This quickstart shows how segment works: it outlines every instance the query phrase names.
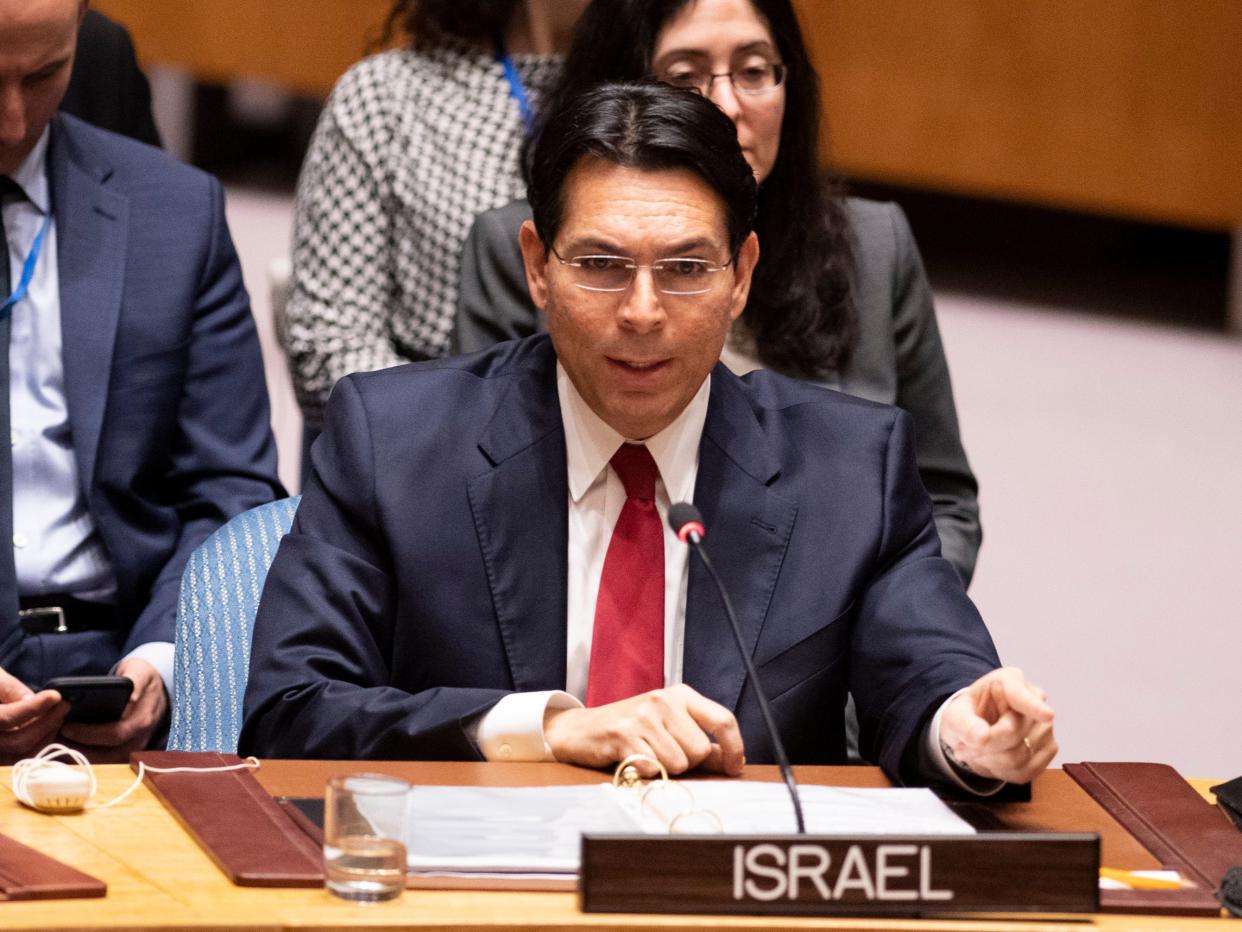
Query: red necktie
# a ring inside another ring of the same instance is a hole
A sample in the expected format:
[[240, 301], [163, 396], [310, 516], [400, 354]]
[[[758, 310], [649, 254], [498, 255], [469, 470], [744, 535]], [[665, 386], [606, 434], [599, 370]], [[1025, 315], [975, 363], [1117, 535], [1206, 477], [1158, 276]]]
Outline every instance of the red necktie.
[[605, 556], [596, 607], [586, 700], [588, 706], [600, 706], [664, 686], [664, 593], [665, 589], [663, 531], [654, 500], [657, 466], [645, 445], [623, 444], [610, 461], [622, 482], [627, 496]]

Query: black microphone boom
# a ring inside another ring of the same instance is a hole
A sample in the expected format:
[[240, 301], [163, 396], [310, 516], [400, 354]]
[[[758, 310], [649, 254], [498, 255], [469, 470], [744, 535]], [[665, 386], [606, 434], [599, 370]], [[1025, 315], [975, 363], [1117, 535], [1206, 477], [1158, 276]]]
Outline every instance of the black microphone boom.
[[791, 797], [798, 834], [806, 834], [803, 812], [794, 776], [768, 703], [752, 661], [744, 646], [740, 627], [728, 594], [701, 544], [705, 531], [701, 515], [691, 503], [681, 502], [670, 505], [668, 516], [670, 525], [679, 538], [697, 553], [719, 592], [734, 639], [759, 705], [762, 716], [771, 739], [778, 766]]

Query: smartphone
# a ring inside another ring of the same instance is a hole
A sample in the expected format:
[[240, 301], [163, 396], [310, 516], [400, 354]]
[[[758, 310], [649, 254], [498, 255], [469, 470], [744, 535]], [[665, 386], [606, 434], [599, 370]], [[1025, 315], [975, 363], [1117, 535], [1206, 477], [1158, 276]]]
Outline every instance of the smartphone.
[[58, 691], [71, 708], [65, 721], [92, 724], [116, 722], [121, 716], [133, 690], [133, 683], [129, 678], [121, 676], [67, 676], [53, 678], [46, 683], [44, 688]]

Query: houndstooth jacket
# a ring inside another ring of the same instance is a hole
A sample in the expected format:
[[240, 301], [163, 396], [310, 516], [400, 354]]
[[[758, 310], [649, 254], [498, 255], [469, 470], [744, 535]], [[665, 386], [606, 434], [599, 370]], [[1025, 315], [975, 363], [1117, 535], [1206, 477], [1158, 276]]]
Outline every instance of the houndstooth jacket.
[[[339, 80], [321, 117], [300, 175], [295, 210], [293, 273], [286, 332], [294, 386], [308, 424], [318, 428], [330, 389], [341, 376], [446, 354], [456, 308], [461, 248], [477, 213], [505, 204], [525, 192], [519, 173], [519, 152], [525, 129], [502, 68], [490, 49], [459, 43], [430, 49], [390, 51], [362, 60]], [[534, 108], [559, 76], [559, 58], [543, 55], [512, 56]]]

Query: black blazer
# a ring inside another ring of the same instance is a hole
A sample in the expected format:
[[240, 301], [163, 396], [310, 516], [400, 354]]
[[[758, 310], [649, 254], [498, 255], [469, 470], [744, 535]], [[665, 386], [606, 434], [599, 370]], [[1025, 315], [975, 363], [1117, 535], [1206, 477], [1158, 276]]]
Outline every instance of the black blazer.
[[149, 82], [138, 65], [133, 44], [126, 29], [94, 10], [88, 10], [79, 32], [76, 57], [69, 85], [60, 109], [91, 124], [160, 147], [161, 141], [152, 115]]

